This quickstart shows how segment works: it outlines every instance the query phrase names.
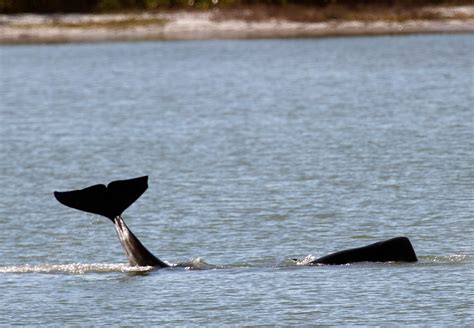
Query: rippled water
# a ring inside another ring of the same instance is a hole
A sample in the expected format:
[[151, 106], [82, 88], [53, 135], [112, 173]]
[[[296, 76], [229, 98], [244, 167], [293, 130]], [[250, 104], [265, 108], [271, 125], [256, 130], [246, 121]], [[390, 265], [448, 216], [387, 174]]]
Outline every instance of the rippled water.
[[[336, 38], [292, 40], [209, 41], [0, 46], [0, 176], [0, 249], [1, 323], [9, 325], [253, 325], [380, 325], [465, 326], [474, 325], [474, 288], [471, 282], [474, 272], [474, 150], [473, 61], [474, 39], [472, 35], [429, 35], [417, 36]], [[66, 190], [149, 174], [149, 189], [124, 215], [128, 225], [154, 254], [176, 267], [160, 270], [128, 266], [112, 226], [106, 219], [62, 207], [52, 196], [52, 190]], [[421, 261], [414, 264], [388, 263], [309, 267], [297, 264], [337, 250], [363, 245], [399, 235], [409, 236]]]

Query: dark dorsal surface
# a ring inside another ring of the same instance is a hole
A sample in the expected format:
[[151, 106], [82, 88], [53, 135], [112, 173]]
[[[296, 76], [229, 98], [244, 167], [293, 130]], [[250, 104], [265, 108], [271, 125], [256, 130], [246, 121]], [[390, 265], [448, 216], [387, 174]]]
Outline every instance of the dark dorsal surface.
[[374, 243], [366, 246], [344, 250], [334, 253], [328, 255], [315, 260], [310, 264], [333, 264], [331, 265], [345, 264], [357, 262], [389, 262], [394, 261], [413, 262], [417, 262], [417, 257], [410, 240], [406, 237], [396, 237], [394, 238]]

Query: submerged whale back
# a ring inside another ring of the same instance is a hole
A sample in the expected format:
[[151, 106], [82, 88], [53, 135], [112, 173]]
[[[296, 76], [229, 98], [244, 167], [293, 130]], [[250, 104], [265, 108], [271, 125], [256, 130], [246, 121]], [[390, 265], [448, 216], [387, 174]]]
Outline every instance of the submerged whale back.
[[145, 176], [126, 180], [120, 180], [109, 183], [107, 187], [102, 184], [96, 185], [79, 190], [60, 192], [55, 191], [54, 195], [59, 202], [69, 207], [83, 211], [104, 216], [113, 221], [115, 217], [119, 216], [134, 202], [145, 192], [148, 186], [148, 177]]
[[396, 237], [394, 238], [378, 242], [362, 247], [349, 249], [330, 254], [315, 260], [310, 264], [332, 264], [334, 265], [358, 262], [389, 262], [394, 261], [413, 262], [417, 262], [417, 257], [413, 247], [410, 241], [407, 237]]

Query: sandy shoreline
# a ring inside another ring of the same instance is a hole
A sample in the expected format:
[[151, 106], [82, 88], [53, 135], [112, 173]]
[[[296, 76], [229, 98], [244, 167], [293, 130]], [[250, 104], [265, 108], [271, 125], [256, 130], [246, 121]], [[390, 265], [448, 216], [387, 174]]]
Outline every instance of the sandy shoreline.
[[181, 40], [214, 39], [277, 38], [364, 35], [402, 34], [421, 33], [474, 33], [474, 5], [456, 9], [462, 10], [467, 14], [461, 19], [449, 14], [448, 10], [442, 19], [418, 20], [408, 20], [399, 22], [387, 21], [344, 21], [336, 20], [324, 22], [300, 22], [281, 19], [269, 19], [261, 21], [248, 21], [240, 19], [216, 20], [213, 12], [183, 12], [152, 14], [82, 15], [0, 15], [0, 43], [43, 43], [66, 42], [84, 42], [142, 40]]

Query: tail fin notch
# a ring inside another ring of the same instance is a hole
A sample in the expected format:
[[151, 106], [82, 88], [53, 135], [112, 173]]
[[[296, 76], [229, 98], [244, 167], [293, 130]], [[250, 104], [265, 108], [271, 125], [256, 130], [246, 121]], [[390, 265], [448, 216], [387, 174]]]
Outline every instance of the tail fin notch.
[[62, 204], [72, 208], [87, 212], [104, 216], [113, 221], [115, 217], [119, 216], [145, 192], [148, 187], [148, 176], [143, 176], [137, 178], [113, 181], [106, 186], [102, 184], [92, 186], [79, 190], [61, 192], [55, 191], [54, 196]]

